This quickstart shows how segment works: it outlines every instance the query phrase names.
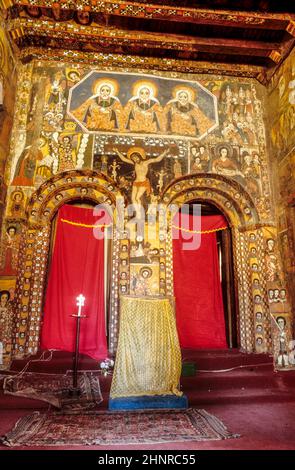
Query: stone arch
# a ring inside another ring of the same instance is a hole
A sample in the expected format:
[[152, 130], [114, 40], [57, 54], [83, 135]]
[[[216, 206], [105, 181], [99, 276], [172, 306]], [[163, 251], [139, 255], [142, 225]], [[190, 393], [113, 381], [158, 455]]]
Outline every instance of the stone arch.
[[[33, 354], [38, 351], [42, 314], [42, 307], [44, 296], [51, 229], [51, 223], [58, 210], [63, 204], [76, 200], [82, 200], [91, 201], [98, 204], [102, 203], [114, 210], [118, 201], [124, 204], [124, 197], [114, 181], [106, 175], [90, 170], [78, 170], [61, 173], [48, 180], [39, 187], [31, 197], [26, 212], [26, 219], [23, 227], [19, 261], [19, 269], [17, 278], [15, 310], [16, 328], [16, 334], [13, 340], [13, 356], [21, 357], [28, 354]], [[118, 268], [113, 255], [112, 274], [112, 284], [110, 316], [110, 329], [113, 323], [117, 324], [118, 308]], [[113, 252], [118, 253], [120, 240], [117, 229], [113, 223]]]
[[[179, 207], [184, 204], [194, 200], [207, 202], [217, 206], [227, 219], [231, 228], [233, 248], [233, 262], [238, 303], [237, 327], [239, 343], [241, 350], [248, 352], [256, 351], [261, 352], [271, 351], [272, 347], [270, 318], [266, 287], [264, 243], [262, 228], [266, 226], [262, 221], [258, 211], [251, 197], [239, 183], [224, 176], [215, 174], [200, 173], [186, 176], [173, 181], [166, 187], [161, 195], [161, 203], [167, 206], [174, 204]], [[168, 263], [166, 284], [168, 293], [173, 296], [173, 277], [172, 242], [171, 229], [168, 235], [167, 255], [171, 257]], [[264, 320], [263, 329], [264, 333], [262, 345], [257, 346], [255, 339], [255, 316], [258, 309], [262, 312]], [[258, 306], [254, 304], [255, 292], [253, 281], [254, 276], [259, 278], [262, 302]], [[258, 272], [254, 271], [255, 263], [249, 257], [250, 246], [256, 249]], [[250, 243], [250, 234], [256, 242]]]

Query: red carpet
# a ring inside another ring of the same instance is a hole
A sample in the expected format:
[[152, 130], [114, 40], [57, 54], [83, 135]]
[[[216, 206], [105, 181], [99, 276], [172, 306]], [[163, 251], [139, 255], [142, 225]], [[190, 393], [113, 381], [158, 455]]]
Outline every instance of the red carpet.
[[[181, 382], [182, 391], [188, 396], [190, 406], [204, 409], [218, 418], [233, 432], [242, 435], [239, 439], [209, 442], [193, 442], [155, 445], [111, 446], [99, 446], [100, 449], [247, 449], [295, 449], [295, 371], [285, 372], [273, 372], [272, 358], [265, 355], [246, 355], [234, 350], [228, 351], [190, 351], [184, 350], [183, 355], [184, 361], [194, 361], [197, 365], [197, 375], [192, 377], [182, 377]], [[46, 404], [38, 401], [6, 395], [0, 392], [0, 435], [4, 434], [13, 427], [17, 419], [36, 410], [47, 408]], [[69, 353], [56, 352], [53, 359], [49, 362], [34, 362], [30, 364], [28, 371], [62, 373], [71, 368], [71, 357]], [[106, 409], [109, 392], [111, 377], [101, 377], [101, 387], [104, 400], [99, 409]], [[79, 369], [88, 370], [97, 369], [97, 362], [84, 356], [80, 362]], [[14, 361], [12, 369], [19, 372], [27, 361]], [[232, 367], [238, 367], [230, 372], [213, 372], [213, 370], [228, 369]], [[95, 446], [87, 446], [87, 449], [99, 449]], [[203, 373], [199, 370], [211, 370]], [[7, 449], [4, 445], [0, 450]], [[79, 449], [86, 449], [82, 445]], [[59, 447], [63, 449], [69, 447]]]

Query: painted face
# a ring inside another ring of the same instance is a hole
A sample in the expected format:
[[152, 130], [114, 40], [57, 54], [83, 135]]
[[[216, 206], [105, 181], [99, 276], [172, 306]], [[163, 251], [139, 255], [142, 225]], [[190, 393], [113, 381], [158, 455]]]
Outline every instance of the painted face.
[[141, 160], [141, 158], [139, 154], [137, 153], [132, 153], [130, 159], [131, 157], [131, 160], [135, 163], [139, 163]]
[[144, 87], [139, 90], [139, 97], [141, 101], [146, 102], [150, 99], [150, 95], [151, 93], [149, 89], [150, 88]]
[[226, 158], [228, 154], [228, 150], [226, 148], [222, 148], [220, 152], [222, 158]]
[[89, 24], [90, 20], [90, 16], [89, 12], [83, 11], [79, 11], [81, 12], [77, 12], [77, 16], [78, 20], [81, 24], [85, 25]]
[[79, 80], [79, 75], [77, 73], [73, 72], [69, 74], [69, 78], [70, 80], [75, 82]]
[[8, 230], [8, 234], [10, 237], [14, 237], [16, 233], [16, 229], [14, 227], [10, 227]]
[[281, 299], [285, 299], [286, 297], [286, 292], [284, 289], [280, 291], [280, 295]]
[[100, 96], [104, 99], [108, 99], [110, 97], [111, 93], [111, 88], [109, 86], [105, 85], [103, 85], [100, 90]]
[[185, 106], [189, 101], [189, 96], [187, 92], [186, 91], [183, 91], [179, 92], [178, 96], [178, 100], [182, 106]]
[[7, 302], [8, 302], [9, 298], [8, 294], [5, 293], [1, 295], [1, 299], [0, 302], [2, 307], [6, 306]]
[[282, 318], [278, 318], [277, 321], [277, 323], [280, 328], [280, 329], [284, 329], [285, 325], [285, 320]]

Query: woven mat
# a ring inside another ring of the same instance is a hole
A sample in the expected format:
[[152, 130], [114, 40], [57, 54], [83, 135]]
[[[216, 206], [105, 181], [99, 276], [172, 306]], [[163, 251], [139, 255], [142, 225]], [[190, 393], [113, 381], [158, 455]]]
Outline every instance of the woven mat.
[[81, 391], [80, 397], [76, 398], [69, 396], [68, 391], [72, 386], [72, 371], [67, 371], [65, 375], [59, 374], [32, 373], [28, 372], [19, 374], [15, 376], [10, 376], [4, 379], [3, 389], [5, 394], [11, 395], [44, 401], [62, 410], [72, 412], [93, 408], [103, 401], [100, 386], [98, 372], [82, 371], [78, 372], [78, 386]]
[[140, 444], [149, 444], [171, 442], [179, 442], [217, 440], [240, 437], [229, 432], [221, 421], [204, 410], [189, 409], [187, 410], [156, 410], [129, 412], [88, 412], [75, 415], [70, 414], [52, 413], [41, 414], [37, 412], [22, 418], [16, 423], [14, 429], [1, 438], [1, 442], [8, 446], [60, 446], [93, 445]]

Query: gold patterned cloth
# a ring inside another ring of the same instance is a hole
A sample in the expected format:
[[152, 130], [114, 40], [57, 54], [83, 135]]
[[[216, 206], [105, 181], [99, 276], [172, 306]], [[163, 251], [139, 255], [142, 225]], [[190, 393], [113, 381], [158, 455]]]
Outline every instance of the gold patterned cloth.
[[110, 395], [113, 398], [150, 395], [182, 395], [178, 388], [181, 372], [181, 354], [177, 331], [173, 305], [169, 298], [141, 298], [129, 296], [121, 296], [119, 341]]

